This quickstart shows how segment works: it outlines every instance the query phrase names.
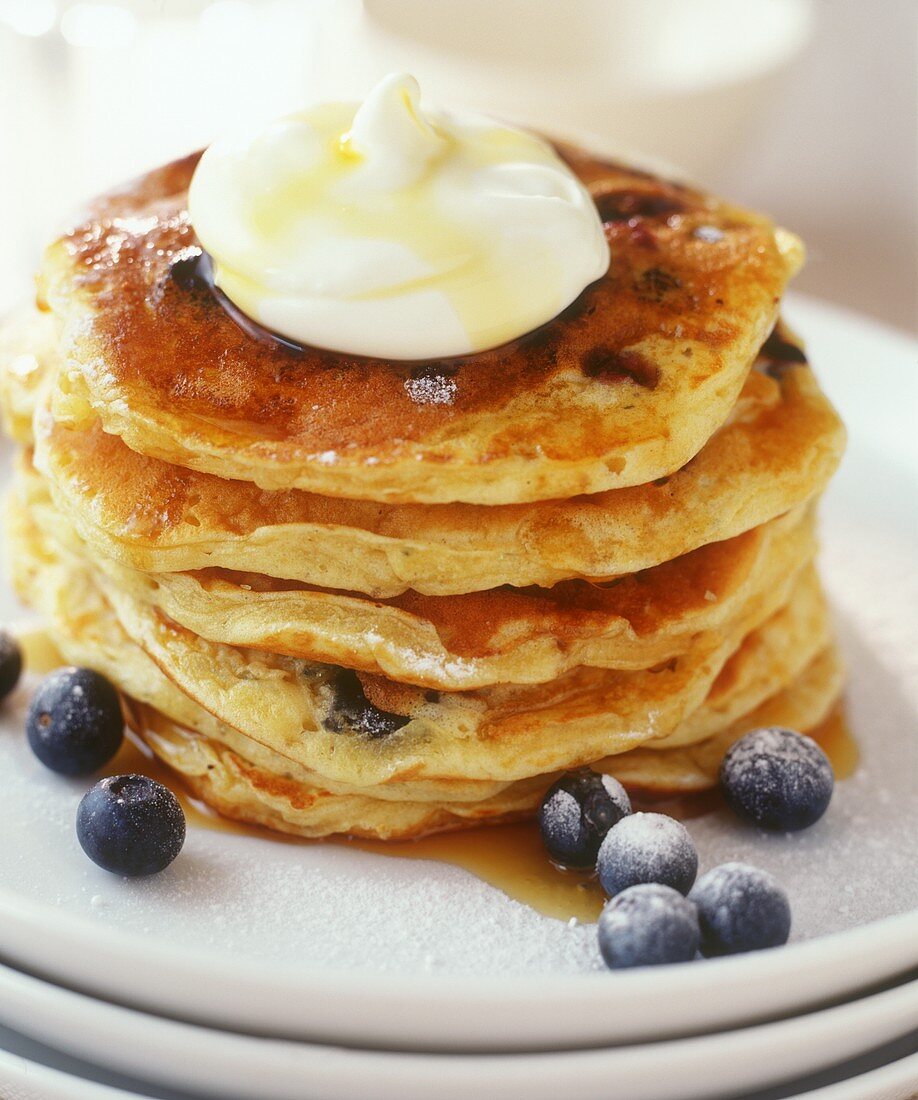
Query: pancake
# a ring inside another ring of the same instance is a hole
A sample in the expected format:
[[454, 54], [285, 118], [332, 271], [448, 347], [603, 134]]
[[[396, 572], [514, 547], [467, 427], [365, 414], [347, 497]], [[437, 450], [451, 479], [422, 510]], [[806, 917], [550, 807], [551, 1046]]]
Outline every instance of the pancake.
[[[184, 783], [207, 804], [229, 818], [304, 837], [322, 837], [337, 833], [385, 839], [414, 838], [440, 831], [517, 819], [534, 813], [555, 775], [512, 784], [497, 793], [477, 801], [389, 801], [358, 794], [335, 794], [318, 786], [268, 772], [221, 744], [181, 728], [150, 708], [140, 707], [134, 723], [154, 752], [180, 774]], [[719, 765], [728, 747], [749, 730], [775, 724], [804, 731], [815, 728], [829, 712], [841, 687], [842, 669], [834, 650], [828, 648], [809, 665], [800, 679], [736, 722], [734, 726], [694, 748], [652, 753], [642, 749], [600, 762], [597, 766], [620, 779], [631, 792], [663, 797], [701, 791], [716, 787]]]
[[724, 730], [699, 742], [675, 748], [658, 748], [659, 743], [653, 743], [610, 759], [599, 766], [632, 789], [672, 794], [706, 790], [717, 785], [720, 764], [729, 747], [747, 732], [761, 727], [778, 726], [803, 731], [813, 730], [825, 719], [836, 702], [843, 686], [844, 668], [835, 646], [829, 646], [816, 656], [789, 687], [769, 698]]
[[514, 784], [489, 798], [473, 801], [402, 801], [378, 798], [363, 792], [334, 793], [318, 785], [273, 772], [257, 765], [224, 744], [184, 729], [150, 708], [139, 707], [133, 725], [155, 754], [177, 773], [190, 792], [224, 817], [291, 835], [315, 839], [336, 835], [388, 840], [407, 839], [482, 824], [495, 824], [532, 815], [546, 786], [542, 781]]
[[510, 586], [548, 586], [570, 578], [604, 579], [645, 570], [709, 544], [737, 536], [803, 503], [820, 493], [837, 467], [844, 444], [844, 429], [795, 345], [775, 350], [767, 344], [730, 418], [691, 462], [664, 481], [560, 502], [486, 508], [473, 505], [383, 505], [326, 498], [299, 491], [265, 492], [249, 484], [187, 470], [135, 453], [93, 420], [77, 430], [54, 420], [55, 404], [38, 418], [35, 459], [59, 507], [95, 552], [147, 573], [194, 571], [214, 567], [263, 575], [387, 599], [411, 590], [426, 595], [450, 595]]
[[[771, 622], [746, 636], [737, 650], [723, 666], [707, 694], [703, 710], [690, 715], [669, 735], [647, 741], [644, 747], [650, 750], [664, 752], [696, 744], [710, 737], [712, 726], [730, 727], [745, 714], [776, 692], [776, 685], [786, 685], [796, 680], [820, 650], [829, 645], [832, 638], [831, 619], [823, 603], [805, 626], [801, 625], [795, 644], [782, 647], [776, 644], [775, 622]], [[793, 608], [793, 614], [800, 615], [799, 608]], [[801, 616], [796, 622], [804, 623]], [[781, 612], [776, 621], [781, 622]]]
[[217, 300], [193, 263], [200, 251], [186, 209], [186, 192], [198, 155], [166, 166], [99, 200], [88, 216], [46, 252], [41, 281], [41, 296], [59, 318], [65, 371], [58, 414], [78, 427], [96, 418], [135, 451], [167, 462], [276, 490], [298, 488], [330, 497], [388, 502], [508, 504], [561, 498], [650, 482], [682, 467], [728, 417], [755, 356], [773, 325], [785, 283], [803, 261], [800, 242], [765, 219], [680, 185], [569, 150], [572, 165], [589, 184], [606, 227], [612, 258], [609, 270], [556, 319], [518, 341], [472, 356], [435, 362], [393, 362], [287, 345], [243, 330]]
[[814, 553], [813, 520], [794, 514], [723, 544], [714, 544], [643, 574], [631, 575], [605, 588], [578, 581], [564, 582], [549, 590], [502, 590], [451, 597], [424, 597], [410, 594], [384, 605], [325, 590], [289, 590], [260, 575], [127, 574], [120, 568], [111, 573], [114, 582], [135, 592], [145, 585], [148, 599], [164, 616], [208, 640], [353, 668], [417, 686], [443, 690], [467, 690], [503, 683], [545, 683], [579, 666], [632, 670], [652, 667], [688, 651], [702, 633], [724, 629], [766, 591], [785, 590]]
[[[353, 668], [417, 686], [443, 690], [467, 690], [499, 683], [541, 683], [581, 665], [632, 670], [651, 667], [686, 652], [703, 633], [724, 629], [767, 591], [789, 591], [790, 584], [815, 553], [814, 516], [796, 511], [726, 542], [715, 543], [641, 574], [630, 575], [604, 587], [581, 581], [563, 582], [549, 590], [506, 589], [451, 597], [426, 597], [411, 593], [384, 603], [364, 600], [347, 593], [291, 586], [259, 574], [211, 570], [194, 573], [143, 574], [99, 556], [95, 563], [119, 589], [153, 605], [158, 613], [207, 640]], [[19, 466], [20, 491], [33, 519], [49, 535], [65, 542], [77, 553], [84, 552], [78, 536], [51, 502], [44, 483], [25, 460]]]
[[[412, 799], [408, 790], [400, 798], [391, 786], [369, 792], [350, 789], [329, 790], [316, 778], [296, 771], [285, 758], [263, 753], [258, 764], [245, 751], [260, 747], [237, 737], [235, 745], [188, 730], [153, 708], [131, 702], [128, 706], [129, 720], [154, 752], [179, 774], [191, 791], [224, 816], [296, 835], [316, 838], [337, 833], [388, 839], [408, 837], [480, 823], [493, 823], [532, 814], [555, 775], [536, 777], [502, 786], [486, 785], [463, 801], [448, 784], [428, 785], [427, 799]], [[831, 649], [819, 655], [796, 681], [726, 730], [693, 749], [656, 752], [638, 750], [600, 762], [597, 767], [620, 777], [630, 788], [662, 795], [713, 786], [723, 751], [746, 730], [766, 724], [779, 724], [806, 730], [823, 719], [840, 687], [840, 669]], [[93, 639], [90, 650], [98, 657], [106, 649]]]
[[[749, 633], [761, 627], [770, 640], [755, 660], [775, 663], [775, 682], [761, 675], [765, 695], [780, 689], [785, 669], [777, 655], [824, 644], [827, 611], [813, 571], [809, 568], [795, 585], [791, 599], [782, 609], [775, 593], [734, 626], [735, 636], [699, 644], [688, 654], [652, 671], [626, 672], [578, 668], [546, 685], [500, 686], [472, 692], [433, 694], [375, 677], [205, 641], [167, 621], [111, 584], [104, 585], [90, 563], [39, 531], [25, 509], [13, 499], [8, 524], [17, 588], [50, 620], [64, 655], [99, 667], [101, 646], [96, 639], [76, 656], [68, 640], [75, 634], [102, 630], [114, 613], [118, 624], [107, 647], [110, 657], [104, 668], [127, 693], [164, 710], [160, 684], [164, 678], [197, 707], [170, 716], [197, 729], [196, 712], [201, 708], [208, 716], [200, 732], [214, 735], [213, 718], [313, 774], [356, 787], [429, 780], [507, 782], [574, 766], [668, 735], [703, 703], [718, 675]], [[137, 666], [134, 648], [142, 650], [147, 659]], [[152, 685], [146, 678], [152, 666], [159, 670]]]
[[[322, 836], [339, 833], [388, 838], [413, 836], [479, 822], [494, 822], [532, 813], [556, 772], [509, 783], [400, 777], [366, 788], [330, 781], [214, 719], [179, 691], [129, 638], [91, 580], [66, 566], [61, 558], [48, 558], [21, 511], [14, 507], [10, 526], [17, 552], [13, 560], [17, 584], [40, 606], [66, 659], [98, 668], [147, 699], [146, 705], [128, 700], [129, 718], [155, 753], [178, 771], [191, 789], [225, 815], [302, 836]], [[811, 683], [818, 656], [798, 682], [777, 689], [783, 705], [776, 711], [776, 699], [724, 730], [722, 712], [711, 716], [712, 735], [732, 739], [777, 713], [782, 723], [804, 729], [820, 720], [838, 686]], [[661, 793], [687, 786], [696, 790], [705, 779], [697, 760], [684, 749], [649, 752], [636, 751], [601, 761], [597, 766], [625, 777], [627, 782]], [[783, 631], [772, 629], [774, 651], [789, 641]], [[732, 677], [733, 688], [742, 691], [747, 675]], [[713, 740], [696, 749], [711, 755]]]

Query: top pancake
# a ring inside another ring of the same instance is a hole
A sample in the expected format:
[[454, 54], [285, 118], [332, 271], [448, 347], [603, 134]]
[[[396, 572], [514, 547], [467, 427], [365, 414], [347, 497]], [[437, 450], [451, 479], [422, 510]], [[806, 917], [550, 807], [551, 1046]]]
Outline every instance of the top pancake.
[[242, 330], [205, 284], [189, 276], [189, 261], [199, 251], [185, 202], [197, 156], [173, 163], [98, 201], [86, 220], [50, 247], [44, 264], [42, 293], [61, 321], [69, 402], [60, 411], [74, 423], [97, 415], [104, 428], [144, 455], [270, 489], [302, 488], [326, 496], [389, 502], [505, 504], [551, 499], [650, 482], [679, 468], [695, 454], [730, 413], [756, 352], [774, 323], [779, 299], [803, 252], [797, 239], [758, 217], [680, 185], [566, 149], [565, 156], [593, 193], [605, 222], [612, 258], [609, 271], [559, 317], [526, 337], [485, 353], [437, 362], [394, 362], [311, 349], [296, 350]]
[[[844, 429], [798, 349], [778, 332], [766, 345], [728, 421], [685, 468], [654, 483], [561, 501], [502, 506], [383, 504], [328, 498], [298, 490], [264, 492], [249, 482], [230, 481], [139, 455], [94, 421], [76, 430], [57, 421], [58, 394], [55, 385], [35, 420], [35, 460], [58, 506], [96, 553], [145, 572], [184, 572], [218, 567], [388, 598], [410, 590], [439, 597], [506, 586], [548, 586], [572, 578], [604, 579], [648, 569], [713, 542], [733, 538], [819, 495], [838, 464], [844, 442]], [[12, 400], [23, 379], [0, 361], [0, 402]], [[15, 405], [24, 409], [36, 396], [33, 388], [16, 396]], [[56, 356], [46, 359], [46, 369], [57, 376]]]

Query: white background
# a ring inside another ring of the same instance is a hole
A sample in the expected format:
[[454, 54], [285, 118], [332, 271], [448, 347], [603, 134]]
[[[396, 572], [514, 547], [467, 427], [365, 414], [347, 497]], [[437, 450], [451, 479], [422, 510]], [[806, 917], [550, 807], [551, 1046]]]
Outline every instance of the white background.
[[[602, 0], [602, 27], [594, 14], [582, 24], [566, 16], [588, 0], [571, 0], [561, 9], [548, 0], [489, 0], [495, 29], [477, 33], [494, 85], [433, 69], [436, 95], [486, 101], [495, 114], [528, 103], [529, 122], [546, 125], [573, 116], [609, 142], [638, 132], [652, 153], [677, 152], [681, 166], [715, 190], [768, 211], [806, 238], [811, 259], [797, 287], [911, 329], [916, 311], [916, 42], [918, 7], [914, 0], [812, 0], [813, 25], [806, 44], [767, 81], [756, 81], [744, 50], [764, 38], [768, 13], [806, 0], [653, 0]], [[42, 242], [84, 196], [206, 141], [233, 124], [287, 110], [340, 85], [358, 94], [389, 64], [390, 52], [373, 41], [356, 50], [358, 0], [145, 0], [106, 4], [52, 0], [0, 0], [0, 305], [26, 293]], [[658, 119], [643, 101], [629, 99], [629, 82], [654, 48], [659, 57], [642, 78], [662, 85], [693, 65], [713, 72], [746, 66], [746, 77], [696, 105], [687, 91]], [[591, 63], [562, 80], [562, 46], [537, 41], [538, 11], [563, 13], [572, 34], [588, 38]], [[457, 36], [447, 17], [454, 0], [426, 0], [426, 12], [442, 16], [442, 34]], [[528, 73], [513, 67], [529, 48], [539, 63]], [[369, 0], [380, 10], [411, 0]], [[631, 26], [636, 9], [648, 14], [638, 32]], [[709, 10], [715, 14], [709, 28], [700, 17]], [[417, 53], [418, 71], [432, 69]], [[410, 48], [397, 59], [412, 61]], [[480, 2], [465, 0], [464, 12]]]

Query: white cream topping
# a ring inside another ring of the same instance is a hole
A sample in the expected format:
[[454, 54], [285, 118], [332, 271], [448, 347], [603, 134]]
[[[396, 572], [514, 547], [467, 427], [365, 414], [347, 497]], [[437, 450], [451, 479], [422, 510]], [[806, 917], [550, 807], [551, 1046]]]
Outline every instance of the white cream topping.
[[304, 344], [356, 354], [409, 360], [455, 356], [485, 350], [525, 334], [556, 316], [609, 267], [609, 253], [599, 217], [589, 193], [545, 142], [484, 117], [422, 111], [418, 83], [408, 75], [389, 75], [360, 104], [326, 104], [277, 121], [260, 132], [218, 141], [205, 152], [194, 174], [189, 195], [190, 217], [200, 240], [213, 259], [217, 286], [248, 316], [277, 333]]

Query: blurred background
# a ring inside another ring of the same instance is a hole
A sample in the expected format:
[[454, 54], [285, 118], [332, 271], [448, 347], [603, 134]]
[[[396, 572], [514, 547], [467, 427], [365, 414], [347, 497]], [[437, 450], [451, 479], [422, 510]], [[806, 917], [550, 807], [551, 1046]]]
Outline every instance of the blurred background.
[[283, 113], [317, 97], [359, 97], [386, 71], [405, 68], [419, 77], [428, 100], [480, 109], [560, 134], [583, 135], [602, 147], [666, 165], [741, 203], [758, 206], [805, 237], [810, 261], [795, 287], [913, 331], [918, 317], [918, 4], [913, 0], [567, 0], [20, 0], [0, 0], [0, 309], [26, 294], [42, 243], [89, 194], [207, 142], [229, 127]]

